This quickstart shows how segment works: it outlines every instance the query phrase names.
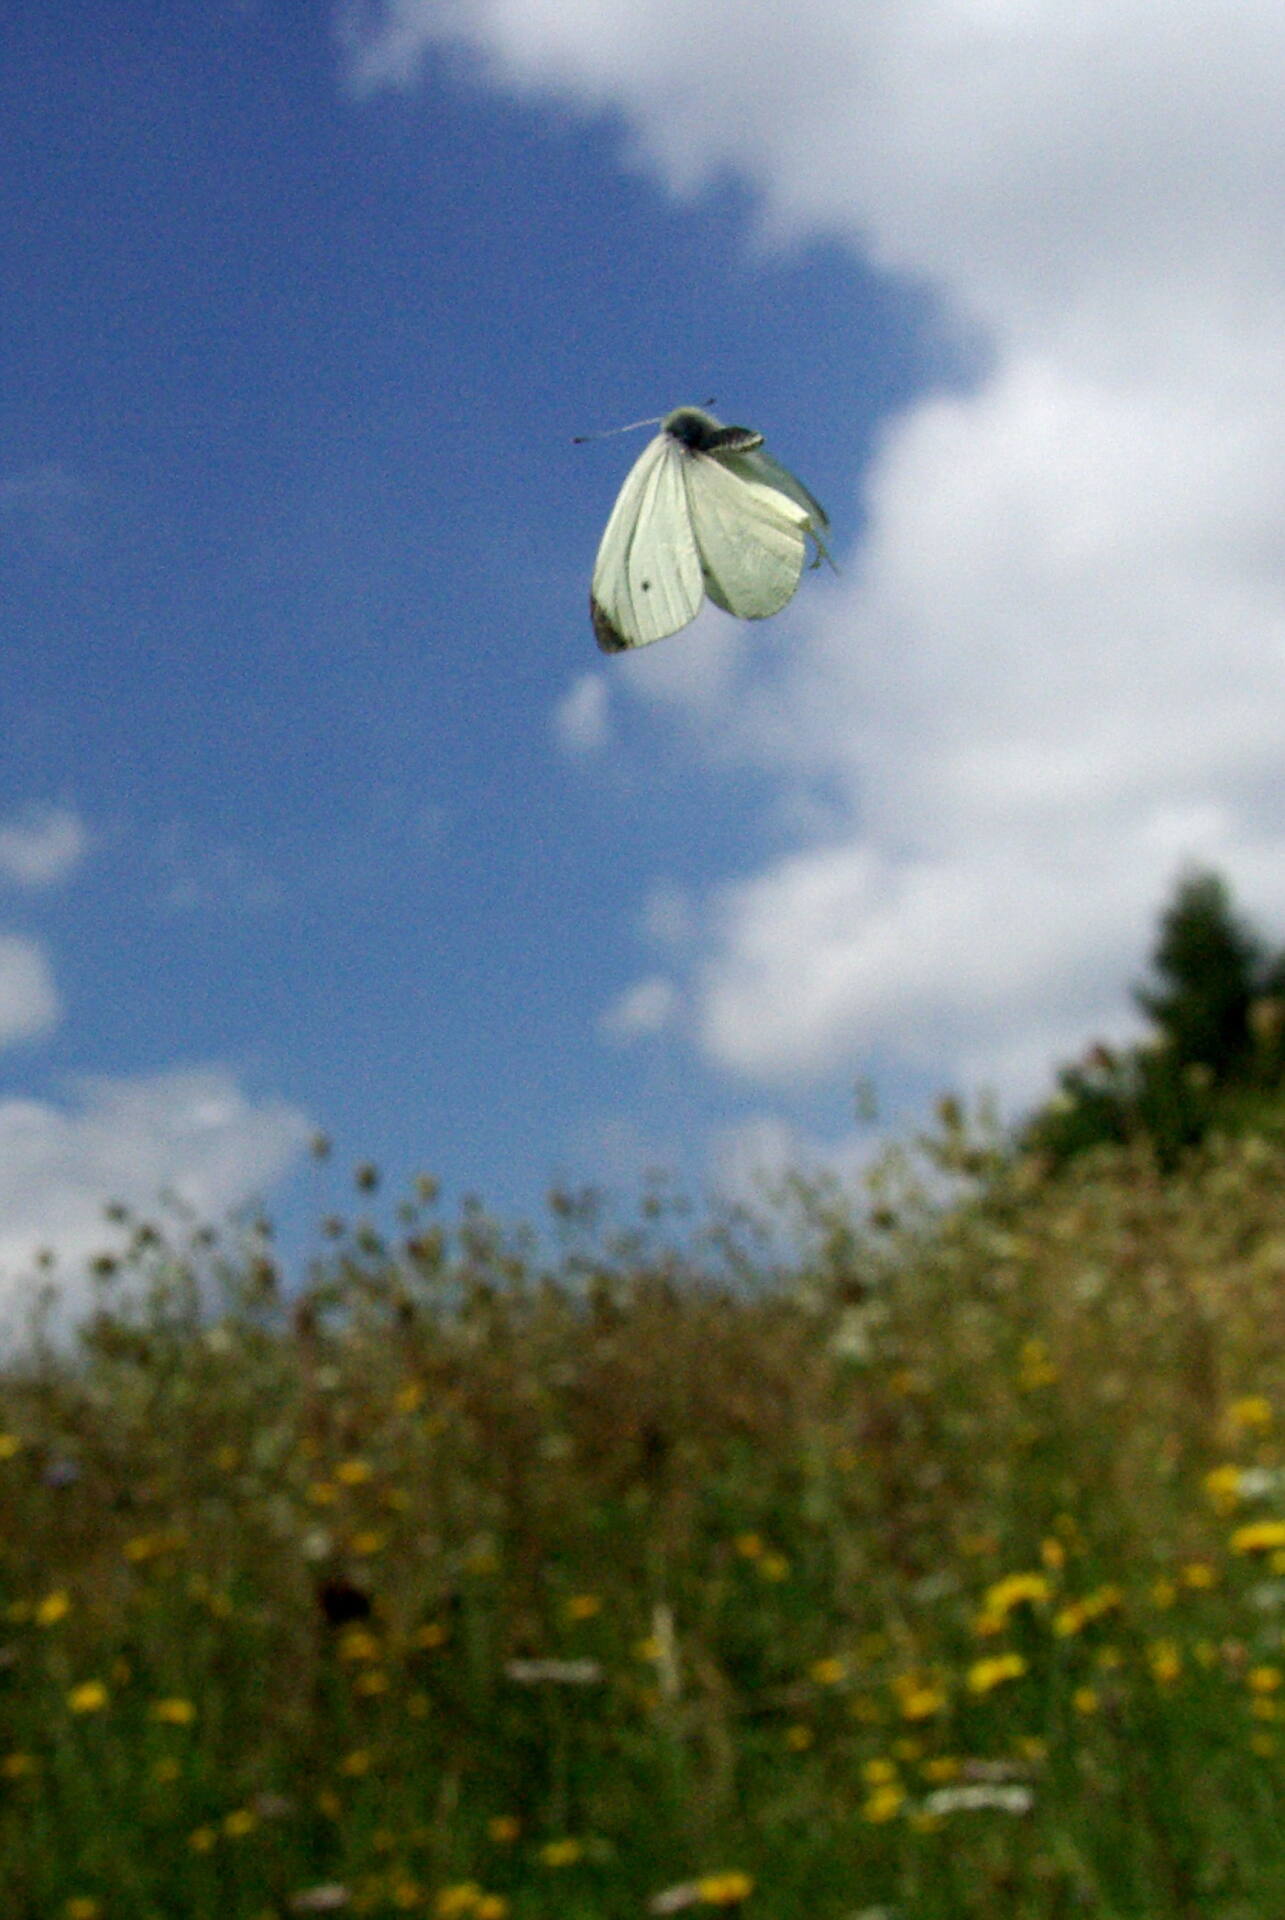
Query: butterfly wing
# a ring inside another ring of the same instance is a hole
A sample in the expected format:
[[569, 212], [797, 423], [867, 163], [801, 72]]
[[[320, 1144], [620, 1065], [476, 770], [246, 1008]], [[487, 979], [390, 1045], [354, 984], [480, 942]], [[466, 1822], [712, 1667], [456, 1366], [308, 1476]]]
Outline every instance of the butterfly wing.
[[720, 607], [740, 618], [757, 619], [773, 615], [789, 601], [798, 585], [806, 555], [806, 533], [810, 525], [810, 512], [793, 496], [732, 470], [725, 458], [696, 454], [689, 457], [684, 469], [690, 519], [709, 597]]
[[702, 601], [704, 582], [683, 474], [688, 456], [672, 437], [663, 431], [648, 445], [627, 476], [602, 537], [594, 569], [590, 601], [592, 623], [600, 648], [613, 652], [648, 644], [678, 631], [695, 617]]

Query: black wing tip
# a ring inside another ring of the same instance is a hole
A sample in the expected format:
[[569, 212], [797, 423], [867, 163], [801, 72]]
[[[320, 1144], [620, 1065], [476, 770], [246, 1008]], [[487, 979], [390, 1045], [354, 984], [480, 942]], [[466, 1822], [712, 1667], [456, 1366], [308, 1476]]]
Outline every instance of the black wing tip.
[[600, 650], [607, 653], [617, 653], [628, 649], [629, 644], [612, 624], [605, 611], [591, 593], [589, 602], [592, 626]]

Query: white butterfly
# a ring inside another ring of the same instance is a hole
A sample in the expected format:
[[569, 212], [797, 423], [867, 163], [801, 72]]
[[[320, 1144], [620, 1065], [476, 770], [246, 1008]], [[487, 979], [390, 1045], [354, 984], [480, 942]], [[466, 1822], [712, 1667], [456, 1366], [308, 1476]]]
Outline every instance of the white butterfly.
[[694, 619], [705, 595], [735, 617], [758, 620], [780, 611], [798, 587], [810, 536], [817, 550], [813, 565], [828, 555], [823, 536], [829, 525], [827, 514], [803, 485], [762, 449], [763, 435], [749, 428], [723, 425], [703, 409], [685, 406], [669, 413], [625, 480], [603, 535], [594, 569], [590, 600], [592, 624], [599, 646], [608, 653], [648, 644], [678, 631]]

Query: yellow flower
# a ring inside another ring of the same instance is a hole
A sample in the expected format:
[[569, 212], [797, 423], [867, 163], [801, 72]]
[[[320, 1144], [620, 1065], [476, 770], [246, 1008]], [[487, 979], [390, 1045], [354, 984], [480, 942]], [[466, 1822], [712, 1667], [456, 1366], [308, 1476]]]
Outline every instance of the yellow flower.
[[567, 1617], [573, 1621], [583, 1621], [593, 1618], [601, 1611], [602, 1601], [597, 1595], [586, 1593], [570, 1596], [566, 1603]]
[[1190, 1562], [1182, 1567], [1180, 1577], [1183, 1585], [1194, 1590], [1207, 1590], [1216, 1585], [1217, 1577], [1216, 1570], [1206, 1562]]
[[404, 1877], [395, 1881], [391, 1889], [391, 1897], [394, 1906], [400, 1910], [407, 1911], [421, 1904], [424, 1897], [424, 1891], [416, 1880], [409, 1877]]
[[63, 1920], [101, 1920], [104, 1911], [100, 1902], [92, 1896], [73, 1896], [66, 1901], [62, 1910]]
[[807, 1751], [814, 1743], [815, 1736], [811, 1728], [801, 1723], [797, 1723], [787, 1728], [785, 1735], [785, 1744], [790, 1751], [797, 1752]]
[[1064, 1567], [1067, 1556], [1065, 1545], [1058, 1539], [1050, 1537], [1043, 1540], [1040, 1547], [1040, 1557], [1045, 1567], [1051, 1571], [1059, 1571]]
[[48, 1628], [60, 1622], [71, 1611], [71, 1601], [67, 1591], [59, 1589], [51, 1592], [36, 1606], [33, 1617], [38, 1626]]
[[1225, 1515], [1234, 1511], [1240, 1501], [1241, 1470], [1236, 1464], [1228, 1463], [1211, 1470], [1205, 1474], [1203, 1484], [1206, 1495], [1216, 1512]]
[[488, 1832], [493, 1842], [503, 1845], [512, 1844], [519, 1836], [521, 1829], [521, 1821], [514, 1815], [499, 1815], [492, 1817], [488, 1823]]
[[769, 1582], [778, 1583], [785, 1581], [789, 1577], [790, 1567], [788, 1559], [780, 1553], [770, 1552], [764, 1554], [757, 1563], [761, 1576]]
[[735, 1548], [740, 1557], [750, 1560], [757, 1560], [763, 1556], [765, 1549], [761, 1538], [756, 1532], [743, 1532], [736, 1537]]
[[1180, 1650], [1172, 1640], [1158, 1640], [1150, 1645], [1147, 1651], [1148, 1664], [1155, 1680], [1161, 1686], [1171, 1685], [1182, 1672], [1182, 1658]]
[[1023, 1656], [1014, 1651], [975, 1662], [967, 1671], [966, 1682], [969, 1691], [978, 1695], [985, 1695], [1000, 1685], [1022, 1676], [1027, 1671], [1027, 1663]]
[[1269, 1553], [1285, 1547], [1285, 1521], [1269, 1521], [1265, 1520], [1241, 1526], [1232, 1534], [1230, 1542], [1231, 1550], [1239, 1554]]
[[87, 1714], [99, 1711], [107, 1705], [109, 1696], [106, 1686], [99, 1680], [89, 1680], [74, 1687], [67, 1693], [67, 1704], [72, 1712], [78, 1714]]
[[231, 1838], [245, 1837], [258, 1826], [257, 1816], [251, 1808], [241, 1808], [228, 1812], [223, 1821], [223, 1830]]
[[235, 1471], [240, 1462], [240, 1454], [239, 1449], [232, 1445], [225, 1444], [217, 1448], [214, 1455], [214, 1463], [220, 1472], [230, 1473]]
[[340, 1763], [339, 1772], [349, 1778], [363, 1777], [370, 1772], [372, 1764], [372, 1755], [369, 1749], [357, 1749], [348, 1753]]
[[1047, 1347], [1042, 1340], [1036, 1338], [1025, 1341], [1021, 1351], [1018, 1380], [1019, 1389], [1030, 1392], [1055, 1383], [1059, 1376], [1059, 1370], [1049, 1357]]
[[141, 1564], [179, 1550], [186, 1544], [185, 1537], [182, 1533], [172, 1530], [148, 1535], [133, 1536], [125, 1542], [122, 1548], [122, 1556], [132, 1564]]
[[1072, 1703], [1076, 1712], [1082, 1715], [1089, 1715], [1099, 1710], [1100, 1698], [1094, 1687], [1082, 1686], [1075, 1690], [1072, 1696]]
[[16, 1435], [8, 1431], [0, 1433], [0, 1461], [6, 1461], [14, 1457], [20, 1449], [22, 1444], [21, 1439]]
[[474, 1907], [474, 1920], [506, 1920], [509, 1910], [509, 1902], [504, 1896], [496, 1893], [483, 1893]]
[[429, 1622], [417, 1629], [412, 1636], [412, 1644], [417, 1648], [424, 1650], [434, 1650], [444, 1645], [449, 1637], [447, 1628], [436, 1622]]
[[540, 1850], [540, 1858], [547, 1867], [558, 1868], [574, 1864], [581, 1859], [583, 1852], [582, 1843], [573, 1837], [545, 1843]]
[[1151, 1598], [1154, 1605], [1161, 1610], [1167, 1610], [1174, 1605], [1176, 1598], [1176, 1590], [1172, 1582], [1164, 1577], [1154, 1582], [1151, 1589]]
[[809, 1670], [811, 1679], [818, 1685], [827, 1687], [839, 1685], [845, 1679], [847, 1670], [846, 1662], [840, 1658], [832, 1656], [819, 1659], [813, 1663]]
[[862, 1808], [863, 1817], [868, 1821], [876, 1824], [885, 1823], [895, 1818], [902, 1808], [906, 1799], [905, 1788], [898, 1783], [892, 1782], [876, 1788], [867, 1798]]
[[350, 1458], [338, 1463], [334, 1469], [334, 1477], [342, 1486], [355, 1487], [366, 1483], [373, 1477], [373, 1470], [369, 1462], [361, 1458]]
[[746, 1900], [753, 1891], [754, 1883], [751, 1877], [743, 1872], [734, 1870], [702, 1876], [695, 1884], [697, 1898], [702, 1903], [715, 1906], [728, 1906], [738, 1904]]
[[368, 1630], [359, 1626], [349, 1626], [340, 1635], [338, 1650], [341, 1658], [350, 1662], [367, 1662], [380, 1660], [382, 1651], [381, 1644], [377, 1637]]
[[412, 1380], [405, 1383], [396, 1393], [393, 1400], [394, 1409], [400, 1414], [410, 1414], [416, 1412], [423, 1401], [425, 1389], [420, 1382]]
[[861, 1770], [862, 1776], [865, 1783], [870, 1786], [886, 1785], [897, 1779], [897, 1768], [886, 1758], [876, 1757], [863, 1762]]
[[160, 1723], [182, 1726], [190, 1725], [196, 1719], [196, 1711], [192, 1702], [182, 1697], [168, 1697], [154, 1701], [150, 1710], [152, 1718]]
[[354, 1691], [359, 1697], [370, 1698], [381, 1696], [389, 1691], [390, 1683], [387, 1673], [381, 1668], [366, 1668], [355, 1678]]
[[211, 1851], [217, 1843], [217, 1835], [214, 1829], [208, 1826], [202, 1826], [192, 1831], [188, 1837], [188, 1846], [195, 1852], [203, 1854]]
[[1248, 1395], [1233, 1401], [1227, 1409], [1227, 1418], [1232, 1427], [1255, 1432], [1265, 1432], [1273, 1423], [1273, 1409], [1270, 1401], [1263, 1395]]
[[985, 1614], [1003, 1619], [1017, 1607], [1024, 1604], [1037, 1605], [1046, 1603], [1050, 1597], [1050, 1585], [1044, 1574], [1037, 1571], [1010, 1575], [991, 1586], [985, 1595], [983, 1609]]
[[470, 1881], [440, 1888], [434, 1900], [434, 1911], [440, 1920], [457, 1920], [458, 1916], [470, 1914], [475, 1910], [482, 1891], [478, 1883]]
[[382, 1552], [387, 1543], [387, 1535], [377, 1530], [365, 1530], [354, 1534], [349, 1541], [350, 1550], [356, 1555], [362, 1557], [370, 1557]]
[[947, 1704], [947, 1693], [941, 1685], [912, 1675], [896, 1677], [892, 1683], [902, 1717], [912, 1723], [932, 1718], [944, 1711]]
[[30, 1776], [37, 1771], [38, 1765], [35, 1755], [19, 1750], [15, 1750], [6, 1754], [0, 1761], [0, 1777], [10, 1780], [15, 1780]]
[[1282, 1684], [1282, 1670], [1274, 1665], [1261, 1665], [1250, 1669], [1246, 1677], [1247, 1685], [1252, 1692], [1259, 1694], [1271, 1694], [1279, 1690]]

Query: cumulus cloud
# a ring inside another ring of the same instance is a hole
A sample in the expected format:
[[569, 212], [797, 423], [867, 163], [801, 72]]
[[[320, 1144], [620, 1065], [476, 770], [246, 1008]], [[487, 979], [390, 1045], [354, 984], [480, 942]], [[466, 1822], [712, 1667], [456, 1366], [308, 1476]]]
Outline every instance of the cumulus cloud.
[[83, 822], [74, 810], [65, 806], [33, 804], [8, 819], [0, 820], [0, 876], [18, 885], [37, 887], [49, 885], [66, 877], [80, 864], [88, 848], [89, 837]]
[[28, 938], [14, 935], [0, 935], [0, 1046], [36, 1037], [55, 1026], [62, 1011], [50, 967], [42, 945]]
[[172, 1194], [203, 1220], [215, 1222], [279, 1178], [304, 1147], [312, 1130], [303, 1113], [281, 1101], [253, 1101], [227, 1070], [215, 1067], [175, 1071], [141, 1078], [84, 1080], [64, 1104], [24, 1098], [0, 1101], [0, 1308], [12, 1326], [30, 1286], [34, 1257], [41, 1249], [55, 1252], [68, 1309], [83, 1301], [87, 1288], [78, 1264], [112, 1242], [102, 1208], [117, 1200], [152, 1218], [160, 1195]]
[[652, 975], [638, 981], [624, 992], [604, 1013], [601, 1020], [602, 1030], [610, 1039], [628, 1041], [662, 1032], [671, 1022], [678, 1003], [678, 995], [673, 981], [661, 975]]
[[[691, 1025], [712, 1060], [761, 1083], [850, 1071], [872, 1057], [923, 1063], [1030, 1098], [1058, 1055], [1128, 1019], [1125, 980], [1185, 859], [1217, 865], [1254, 915], [1279, 928], [1285, 914], [1285, 254], [1279, 246], [1279, 183], [1285, 172], [1285, 16], [1275, 4], [1096, 0], [1071, 10], [1047, 0], [912, 0], [883, 10], [824, 3], [786, 12], [768, 0], [451, 0], [393, 0], [348, 28], [352, 73], [362, 86], [413, 86], [425, 51], [445, 39], [470, 47], [495, 83], [623, 112], [640, 155], [679, 193], [731, 167], [756, 187], [767, 240], [828, 234], [925, 286], [982, 348], [971, 392], [925, 396], [890, 424], [863, 482], [864, 542], [839, 583], [792, 609], [789, 652], [732, 651], [717, 666], [659, 648], [622, 686], [680, 708], [711, 750], [775, 770], [798, 823], [793, 845], [704, 902]], [[838, 796], [808, 824], [807, 795]]]
[[575, 755], [586, 755], [599, 752], [607, 745], [610, 736], [609, 693], [607, 682], [601, 674], [587, 672], [576, 679], [556, 707], [553, 716], [554, 736], [564, 750]]

